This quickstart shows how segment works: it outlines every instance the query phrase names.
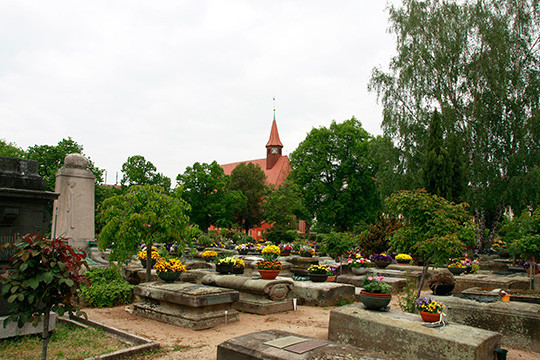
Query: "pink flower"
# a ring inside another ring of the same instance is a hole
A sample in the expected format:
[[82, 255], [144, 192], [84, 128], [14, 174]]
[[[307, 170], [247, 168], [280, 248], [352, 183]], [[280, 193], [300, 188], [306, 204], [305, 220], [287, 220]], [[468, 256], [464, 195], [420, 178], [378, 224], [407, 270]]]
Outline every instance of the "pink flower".
[[368, 278], [369, 281], [372, 281], [373, 279], [372, 275], [371, 277], [370, 275]]
[[384, 278], [384, 276], [379, 276], [379, 280], [381, 280], [381, 282]]

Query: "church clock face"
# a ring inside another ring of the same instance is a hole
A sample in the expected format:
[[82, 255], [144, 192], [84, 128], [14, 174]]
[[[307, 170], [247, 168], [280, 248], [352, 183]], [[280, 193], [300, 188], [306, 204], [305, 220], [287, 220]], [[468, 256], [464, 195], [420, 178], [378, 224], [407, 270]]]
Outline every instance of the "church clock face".
[[277, 154], [278, 152], [278, 148], [274, 147], [271, 149], [272, 154]]

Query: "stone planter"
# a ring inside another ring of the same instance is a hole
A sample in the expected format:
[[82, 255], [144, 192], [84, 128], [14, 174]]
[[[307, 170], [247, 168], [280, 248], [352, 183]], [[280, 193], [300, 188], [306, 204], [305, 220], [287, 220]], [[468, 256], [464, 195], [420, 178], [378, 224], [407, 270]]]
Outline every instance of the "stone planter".
[[244, 274], [244, 272], [245, 268], [243, 267], [233, 267], [232, 270], [232, 274]]
[[309, 277], [312, 282], [324, 282], [328, 279], [328, 275], [326, 274], [308, 274]]
[[420, 312], [421, 317], [424, 322], [436, 322], [440, 320], [441, 314], [439, 313], [432, 313], [421, 311]]
[[366, 309], [373, 310], [383, 310], [387, 307], [390, 302], [392, 297], [391, 293], [387, 294], [374, 293], [370, 293], [362, 290], [360, 295], [360, 299]]
[[462, 273], [466, 270], [466, 268], [450, 267], [448, 267], [448, 269], [452, 274], [456, 276], [461, 274]]
[[430, 289], [431, 289], [434, 295], [448, 296], [453, 294], [452, 293], [453, 289], [455, 288], [455, 284], [439, 284], [435, 285], [430, 285]]
[[259, 272], [262, 278], [266, 280], [272, 280], [276, 278], [280, 272], [282, 270], [268, 270], [258, 269]]
[[181, 272], [157, 272], [158, 277], [162, 280], [166, 282], [172, 282], [177, 281], [181, 274]]
[[383, 269], [387, 267], [392, 262], [388, 261], [374, 261], [375, 264], [377, 268], [379, 268]]
[[221, 274], [227, 274], [232, 272], [233, 270], [233, 264], [228, 264], [224, 263], [222, 264], [216, 264], [216, 271]]
[[352, 267], [351, 270], [353, 274], [358, 275], [363, 275], [367, 273], [368, 272], [368, 268], [366, 267]]

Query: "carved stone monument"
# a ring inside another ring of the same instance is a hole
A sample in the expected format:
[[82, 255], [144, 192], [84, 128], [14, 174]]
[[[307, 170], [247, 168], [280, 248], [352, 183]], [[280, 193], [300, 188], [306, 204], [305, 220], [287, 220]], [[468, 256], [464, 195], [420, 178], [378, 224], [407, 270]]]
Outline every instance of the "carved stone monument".
[[64, 161], [64, 166], [56, 174], [56, 178], [55, 191], [61, 194], [54, 204], [52, 232], [52, 236], [67, 238], [70, 245], [75, 248], [85, 249], [89, 247], [89, 241], [93, 241], [95, 236], [94, 220], [95, 202], [94, 194], [95, 192], [95, 176], [88, 169], [89, 162], [85, 157], [76, 153], [67, 155]]

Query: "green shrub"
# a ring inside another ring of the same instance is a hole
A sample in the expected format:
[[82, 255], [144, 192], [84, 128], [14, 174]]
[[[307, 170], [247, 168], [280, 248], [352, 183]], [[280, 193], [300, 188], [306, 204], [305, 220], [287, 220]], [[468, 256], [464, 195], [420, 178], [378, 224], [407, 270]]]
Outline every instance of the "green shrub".
[[356, 244], [356, 238], [352, 234], [335, 232], [330, 233], [325, 235], [322, 234], [316, 238], [321, 242], [321, 251], [336, 259], [354, 248]]
[[369, 230], [364, 231], [358, 238], [358, 247], [363, 256], [369, 256], [375, 254], [380, 254], [385, 252], [390, 248], [388, 240], [394, 233], [398, 229], [402, 226], [400, 221], [395, 218], [379, 217], [377, 220], [376, 224], [370, 225]]
[[133, 295], [133, 286], [125, 281], [116, 267], [112, 267], [108, 268], [94, 268], [84, 274], [91, 282], [90, 286], [81, 288], [80, 294], [85, 303], [94, 307], [109, 307], [118, 305], [131, 303]]
[[298, 232], [295, 230], [286, 230], [273, 228], [266, 231], [263, 236], [266, 240], [270, 241], [274, 244], [278, 245], [284, 243], [291, 243], [299, 239]]
[[198, 238], [197, 243], [202, 246], [210, 246], [213, 244], [214, 240], [209, 235], [203, 234]]

